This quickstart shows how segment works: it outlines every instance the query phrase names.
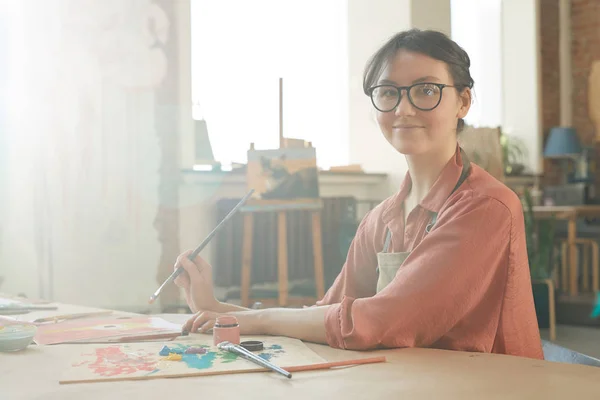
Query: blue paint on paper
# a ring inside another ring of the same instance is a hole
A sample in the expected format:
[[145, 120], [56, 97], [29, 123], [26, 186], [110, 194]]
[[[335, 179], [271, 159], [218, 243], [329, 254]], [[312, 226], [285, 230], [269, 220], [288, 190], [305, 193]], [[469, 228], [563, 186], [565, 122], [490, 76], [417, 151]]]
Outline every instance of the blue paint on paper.
[[[236, 361], [239, 357], [237, 354], [226, 351], [222, 351], [216, 352], [212, 351], [208, 351], [208, 346], [198, 346], [174, 343], [169, 347], [164, 345], [159, 354], [162, 356], [167, 356], [170, 354], [180, 354], [182, 357], [181, 361], [185, 362], [188, 368], [203, 370], [213, 367], [216, 360], [222, 363], [230, 363]], [[262, 352], [257, 355], [267, 361], [268, 361], [282, 353], [285, 353], [281, 345], [275, 344], [268, 347]], [[160, 369], [155, 369], [147, 375], [156, 374]], [[195, 353], [203, 350], [207, 351], [205, 354]]]
[[261, 353], [257, 355], [262, 358], [266, 361], [270, 361], [273, 356], [273, 354], [267, 353]]
[[194, 354], [183, 354], [182, 361], [186, 363], [189, 368], [200, 369], [206, 369], [212, 367], [217, 354], [216, 352], [211, 352], [202, 355]]

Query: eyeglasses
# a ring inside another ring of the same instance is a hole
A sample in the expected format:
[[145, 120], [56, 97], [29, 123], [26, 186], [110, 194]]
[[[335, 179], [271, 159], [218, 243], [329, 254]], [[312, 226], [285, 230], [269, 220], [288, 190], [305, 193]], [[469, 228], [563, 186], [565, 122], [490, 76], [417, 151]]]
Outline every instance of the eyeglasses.
[[406, 90], [410, 104], [421, 111], [430, 111], [436, 108], [440, 104], [442, 97], [442, 92], [445, 87], [457, 87], [445, 84], [424, 82], [414, 84], [410, 86], [397, 86], [388, 84], [371, 87], [369, 90], [371, 100], [375, 108], [381, 112], [389, 112], [395, 110], [400, 103], [402, 90]]

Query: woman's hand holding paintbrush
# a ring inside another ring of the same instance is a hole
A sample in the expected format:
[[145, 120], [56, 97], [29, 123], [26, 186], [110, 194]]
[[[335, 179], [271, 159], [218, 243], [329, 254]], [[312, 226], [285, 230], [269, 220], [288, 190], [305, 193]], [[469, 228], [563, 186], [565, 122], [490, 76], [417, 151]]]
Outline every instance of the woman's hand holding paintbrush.
[[[225, 217], [209, 234], [203, 241], [194, 251], [189, 253], [188, 258], [190, 260], [195, 260], [198, 255], [208, 244], [216, 234], [225, 224], [250, 197], [254, 193], [254, 189], [251, 189], [229, 213]], [[173, 282], [178, 276], [184, 272], [184, 268], [176, 263], [174, 271], [152, 295], [150, 298], [149, 303], [153, 303], [159, 296], [165, 286]]]
[[212, 266], [199, 256], [196, 256], [193, 261], [189, 259], [190, 251], [187, 251], [179, 256], [174, 268], [176, 269], [180, 267], [184, 270], [175, 280], [176, 285], [184, 289], [187, 303], [193, 313], [208, 312], [225, 313], [239, 311], [249, 311], [249, 309], [239, 306], [233, 304], [223, 303], [217, 300], [214, 294], [214, 290], [212, 274]]
[[211, 265], [204, 260], [200, 256], [196, 256], [193, 262], [188, 258], [192, 251], [190, 250], [180, 255], [177, 259], [174, 270], [181, 266], [185, 270], [173, 281], [176, 285], [184, 290], [187, 303], [193, 313], [203, 310], [213, 311], [217, 310], [219, 303], [214, 294], [212, 269]]

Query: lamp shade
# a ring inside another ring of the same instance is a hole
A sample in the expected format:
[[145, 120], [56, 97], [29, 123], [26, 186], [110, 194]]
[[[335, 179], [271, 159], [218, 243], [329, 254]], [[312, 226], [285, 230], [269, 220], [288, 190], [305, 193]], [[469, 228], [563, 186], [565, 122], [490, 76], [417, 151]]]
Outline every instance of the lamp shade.
[[544, 157], [549, 158], [558, 158], [571, 157], [581, 153], [582, 149], [575, 129], [570, 127], [554, 127], [550, 130], [544, 151]]

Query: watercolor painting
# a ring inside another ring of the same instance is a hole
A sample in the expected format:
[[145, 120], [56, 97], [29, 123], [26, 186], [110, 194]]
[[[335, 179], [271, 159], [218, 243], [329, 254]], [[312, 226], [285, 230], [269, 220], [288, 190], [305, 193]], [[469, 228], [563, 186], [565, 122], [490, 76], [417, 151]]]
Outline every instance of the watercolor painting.
[[181, 326], [157, 317], [121, 317], [87, 318], [66, 321], [58, 323], [39, 324], [34, 341], [39, 345], [48, 345], [52, 344], [81, 342], [94, 343], [108, 342], [123, 339], [129, 336], [140, 336], [172, 333], [173, 334], [181, 334]]
[[[60, 382], [61, 384], [170, 378], [266, 371], [265, 369], [232, 353], [218, 349], [213, 343], [212, 336], [196, 334], [178, 342], [160, 343], [156, 342], [107, 345], [89, 345], [81, 346], [81, 352], [71, 363]], [[261, 340], [264, 344], [264, 349], [254, 354], [283, 368], [293, 366], [302, 366], [322, 363], [326, 361], [315, 353], [299, 340], [281, 337], [245, 337], [241, 340]]]

